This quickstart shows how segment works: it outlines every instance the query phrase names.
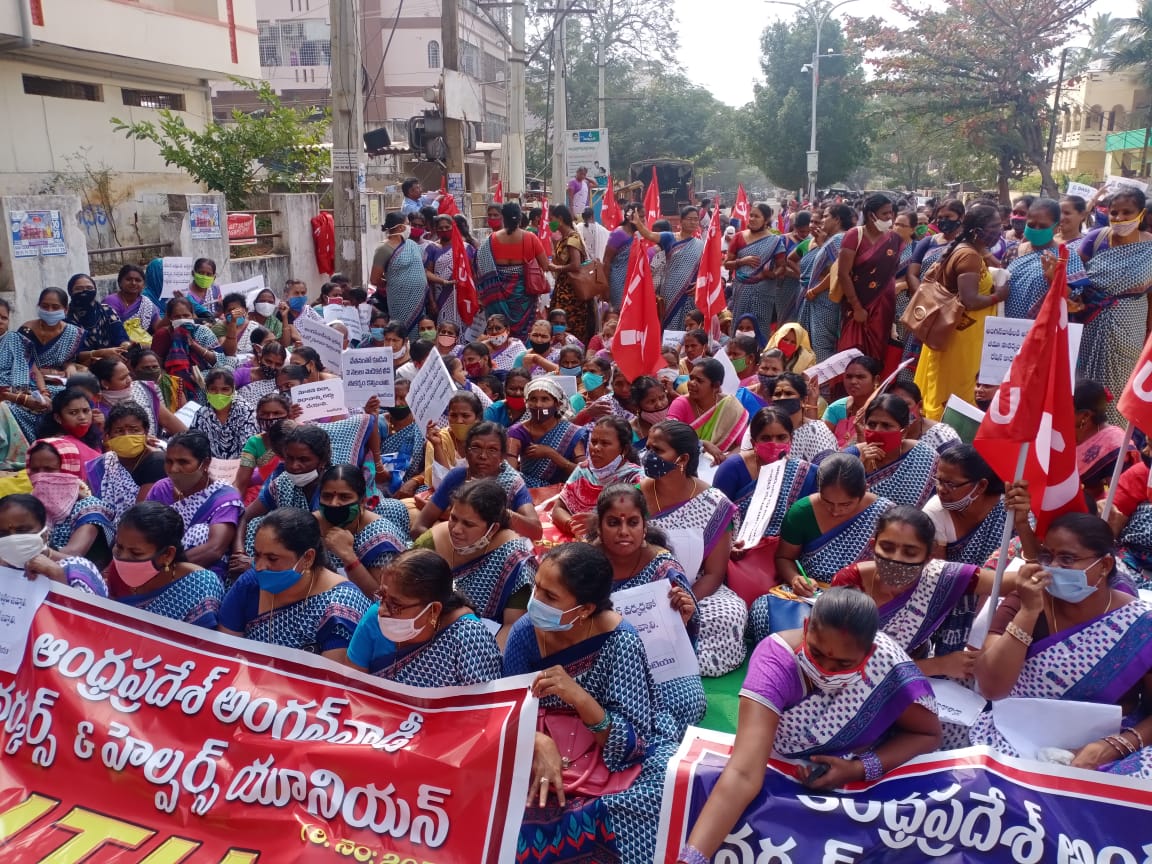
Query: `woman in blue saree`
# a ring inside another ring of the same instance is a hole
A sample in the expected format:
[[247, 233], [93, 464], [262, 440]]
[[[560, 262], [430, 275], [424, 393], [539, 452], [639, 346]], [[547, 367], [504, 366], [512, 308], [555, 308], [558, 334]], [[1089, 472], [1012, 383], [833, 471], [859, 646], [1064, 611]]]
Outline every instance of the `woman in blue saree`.
[[904, 434], [910, 422], [910, 413], [906, 402], [895, 394], [887, 393], [873, 399], [865, 413], [863, 442], [848, 447], [844, 451], [860, 458], [866, 467], [868, 488], [875, 494], [901, 504], [922, 507], [933, 494], [934, 486], [933, 478], [939, 455], [936, 449], [922, 442], [905, 439]]
[[[975, 672], [981, 693], [994, 700], [1010, 696], [1120, 705], [1124, 715], [1121, 733], [1088, 743], [1073, 754], [1072, 767], [1152, 779], [1152, 718], [1147, 707], [1152, 696], [1152, 605], [1119, 588], [1113, 534], [1104, 521], [1086, 514], [1067, 514], [1054, 519], [1045, 537], [1046, 548], [1036, 563], [1027, 563], [1020, 569], [1017, 591], [1006, 596], [997, 610]], [[971, 728], [972, 743], [986, 744], [1007, 755], [1019, 755], [996, 726], [992, 712], [986, 710]], [[1053, 581], [1058, 568], [1077, 575], [1075, 582]]]
[[67, 293], [60, 288], [44, 288], [38, 298], [37, 319], [27, 322], [19, 328], [18, 332], [24, 339], [29, 351], [29, 358], [37, 373], [59, 379], [57, 383], [62, 384], [72, 370], [78, 354], [82, 348], [85, 334], [82, 328], [66, 322], [69, 300]]
[[[528, 614], [513, 626], [504, 655], [504, 675], [534, 674], [533, 693], [540, 701], [540, 729], [536, 737], [529, 800], [521, 826], [516, 861], [526, 864], [583, 860], [601, 863], [653, 861], [664, 775], [673, 744], [663, 739], [657, 726], [661, 708], [641, 639], [634, 628], [611, 608], [613, 568], [600, 548], [575, 542], [553, 549], [544, 559], [536, 576]], [[601, 771], [598, 783], [565, 775], [564, 760], [591, 745]]]
[[[436, 242], [429, 244], [424, 253], [425, 268], [434, 300], [438, 326], [448, 322], [459, 326], [463, 323], [457, 308], [456, 290], [454, 268], [454, 254], [452, 242], [453, 221], [451, 216], [442, 215], [435, 218]], [[464, 248], [469, 262], [469, 268], [474, 270], [476, 251], [472, 246], [465, 244]]]
[[523, 342], [528, 342], [530, 329], [534, 320], [539, 294], [530, 293], [533, 287], [528, 277], [529, 262], [535, 262], [540, 278], [550, 269], [546, 250], [540, 238], [520, 228], [521, 212], [519, 205], [510, 201], [501, 207], [504, 228], [492, 233], [478, 251], [476, 257], [477, 287], [480, 303], [485, 315], [501, 314], [510, 322], [513, 337]]
[[525, 387], [525, 398], [530, 419], [516, 424], [508, 430], [509, 462], [519, 469], [529, 487], [538, 488], [564, 482], [584, 458], [586, 430], [565, 419], [567, 400], [564, 392], [553, 377], [539, 377], [531, 380]]
[[855, 212], [846, 205], [835, 205], [826, 209], [823, 221], [823, 230], [828, 239], [817, 249], [808, 253], [801, 262], [802, 287], [804, 283], [804, 271], [808, 258], [814, 256], [799, 311], [798, 321], [810, 337], [813, 351], [818, 362], [825, 360], [836, 353], [841, 321], [841, 305], [831, 299], [829, 288], [831, 282], [832, 266], [837, 262], [845, 232], [855, 225]]
[[647, 239], [657, 244], [664, 253], [666, 261], [664, 277], [658, 288], [658, 295], [661, 307], [661, 321], [663, 329], [678, 331], [686, 330], [685, 315], [695, 308], [695, 285], [705, 241], [696, 236], [700, 223], [699, 209], [690, 205], [680, 211], [680, 231], [653, 233], [640, 223], [637, 227], [640, 233]]
[[[1035, 319], [1049, 287], [1044, 265], [1044, 257], [1053, 255], [1059, 250], [1055, 240], [1055, 232], [1060, 220], [1060, 205], [1054, 200], [1041, 198], [1035, 201], [1029, 210], [1027, 226], [1025, 232], [1030, 241], [1028, 250], [1011, 261], [1006, 268], [1009, 274], [1009, 294], [1004, 307], [1006, 317]], [[1079, 269], [1079, 257], [1069, 254], [1069, 276]]]
[[[816, 764], [800, 766], [796, 772], [811, 790], [833, 790], [854, 782], [873, 782], [911, 759], [936, 750], [942, 735], [931, 686], [906, 653], [880, 629], [875, 603], [859, 592], [833, 588], [815, 601], [807, 628], [779, 633], [761, 642], [755, 649], [741, 693], [740, 717], [732, 754], [676, 860], [690, 864], [711, 860], [747, 807], [762, 790], [765, 767], [773, 753]], [[822, 776], [808, 776], [817, 765], [825, 770]]]
[[778, 311], [782, 318], [783, 310], [778, 310], [776, 272], [778, 264], [777, 257], [787, 253], [787, 242], [783, 237], [771, 233], [769, 227], [772, 211], [768, 204], [759, 203], [750, 207], [747, 228], [735, 235], [729, 246], [725, 267], [734, 273], [730, 307], [735, 320], [747, 315], [752, 315], [763, 329], [769, 327]]
[[390, 321], [402, 326], [409, 339], [417, 338], [419, 320], [424, 314], [429, 297], [429, 286], [421, 246], [409, 239], [410, 226], [404, 216], [399, 213], [388, 213], [384, 226], [388, 238], [375, 251], [369, 282], [384, 292]]
[[639, 205], [630, 204], [624, 208], [622, 224], [612, 232], [607, 241], [604, 256], [604, 265], [608, 272], [609, 284], [609, 300], [612, 308], [618, 312], [622, 307], [628, 262], [631, 254], [631, 247], [637, 232], [637, 224], [640, 220]]

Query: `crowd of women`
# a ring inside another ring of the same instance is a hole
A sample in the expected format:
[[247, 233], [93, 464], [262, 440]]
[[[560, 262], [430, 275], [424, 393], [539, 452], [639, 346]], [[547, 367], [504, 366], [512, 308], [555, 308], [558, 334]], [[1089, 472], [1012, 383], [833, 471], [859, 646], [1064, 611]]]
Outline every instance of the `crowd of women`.
[[[198, 261], [188, 289], [162, 303], [158, 268], [123, 268], [115, 292], [100, 300], [88, 275], [40, 294], [36, 319], [0, 334], [0, 427], [6, 436], [7, 493], [0, 501], [0, 563], [159, 615], [259, 642], [308, 651], [386, 679], [420, 687], [459, 686], [527, 673], [541, 708], [518, 860], [652, 861], [666, 764], [685, 733], [708, 709], [701, 677], [741, 676], [741, 706], [734, 753], [679, 857], [686, 864], [709, 860], [760, 787], [771, 752], [806, 761], [798, 776], [813, 790], [876, 779], [919, 754], [976, 741], [1014, 753], [988, 711], [970, 728], [940, 723], [931, 680], [958, 681], [992, 699], [1010, 695], [1121, 704], [1124, 730], [1066, 755], [1074, 766], [1152, 778], [1152, 608], [1137, 596], [1152, 558], [1152, 514], [1145, 457], [1108, 423], [1121, 361], [1144, 342], [1147, 305], [1132, 268], [1152, 260], [1140, 194], [1123, 189], [1106, 202], [1109, 225], [1080, 236], [1085, 202], [1032, 200], [1009, 212], [1014, 239], [1005, 236], [997, 208], [946, 201], [929, 214], [896, 210], [888, 199], [790, 213], [786, 233], [771, 233], [772, 209], [759, 203], [727, 246], [731, 308], [717, 337], [691, 302], [701, 249], [698, 211], [683, 212], [678, 228], [645, 225], [634, 208], [607, 242], [608, 297], [581, 301], [570, 280], [587, 257], [570, 211], [553, 206], [546, 226], [527, 224], [515, 203], [489, 209], [487, 238], [466, 240], [485, 312], [467, 325], [455, 305], [451, 217], [428, 213], [387, 216], [388, 239], [373, 259], [372, 292], [338, 281], [324, 284], [319, 303], [358, 307], [366, 327], [350, 347], [393, 347], [397, 387], [394, 402], [301, 423], [290, 389], [334, 375], [298, 335], [301, 315], [324, 321], [301, 282], [247, 296], [219, 292], [213, 261]], [[1043, 293], [1057, 231], [1074, 253], [1075, 312], [1096, 328], [1075, 396], [1078, 453], [1086, 498], [1094, 508], [1118, 459], [1126, 464], [1114, 516], [1067, 515], [1036, 536], [1027, 484], [1005, 484], [939, 415], [949, 395], [984, 404], [992, 395], [978, 384], [979, 341], [961, 330], [943, 351], [920, 347], [894, 327], [900, 295], [930, 277], [954, 288], [976, 320], [1003, 300], [1030, 315]], [[629, 380], [610, 354], [630, 245], [639, 241], [660, 261], [658, 290], [666, 329], [685, 333], [664, 345], [664, 369]], [[659, 582], [698, 656], [696, 668], [655, 684], [640, 634], [613, 605], [614, 592]], [[427, 362], [443, 363], [457, 387], [441, 417], [421, 429], [408, 404], [411, 378]], [[1016, 556], [983, 645], [969, 646], [973, 623], [989, 593], [1004, 520], [1012, 526]], [[818, 381], [805, 370], [847, 347], [860, 350], [838, 377]], [[919, 357], [914, 372], [879, 390], [900, 355]], [[771, 513], [750, 539], [742, 526]], [[992, 279], [1007, 258], [1008, 281]]]

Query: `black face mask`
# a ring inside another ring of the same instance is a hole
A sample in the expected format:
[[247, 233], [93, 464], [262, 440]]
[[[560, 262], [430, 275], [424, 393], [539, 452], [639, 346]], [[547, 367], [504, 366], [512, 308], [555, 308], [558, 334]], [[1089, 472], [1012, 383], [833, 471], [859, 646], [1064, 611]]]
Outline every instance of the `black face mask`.
[[279, 370], [274, 367], [262, 365], [259, 368], [260, 373], [263, 380], [275, 381]]
[[781, 409], [791, 417], [802, 411], [803, 404], [799, 398], [785, 398], [783, 399], [777, 399], [773, 400], [772, 405]]
[[348, 524], [358, 517], [360, 509], [359, 504], [332, 505], [327, 505], [321, 504], [320, 508], [322, 516], [332, 525], [337, 526], [344, 526]]
[[398, 421], [406, 419], [411, 415], [411, 406], [403, 405], [386, 407], [385, 410], [390, 418]]
[[1027, 220], [1023, 218], [1012, 218], [1010, 221], [1013, 231], [1017, 234], [1022, 234], [1027, 224]]
[[942, 218], [936, 220], [936, 226], [942, 233], [947, 234], [957, 230], [962, 224], [960, 220], [952, 219]]
[[136, 372], [136, 376], [138, 380], [155, 382], [159, 381], [162, 373], [162, 369], [156, 368], [154, 369], [141, 369]]
[[991, 405], [992, 401], [991, 399], [987, 400], [975, 400], [976, 407], [982, 411], [987, 412]]
[[766, 375], [758, 374], [757, 378], [761, 388], [761, 392], [766, 395], [772, 393], [774, 389], [777, 376], [771, 375]]
[[533, 350], [538, 354], [542, 354], [547, 352], [551, 346], [551, 340], [541, 341], [532, 340], [530, 343]]

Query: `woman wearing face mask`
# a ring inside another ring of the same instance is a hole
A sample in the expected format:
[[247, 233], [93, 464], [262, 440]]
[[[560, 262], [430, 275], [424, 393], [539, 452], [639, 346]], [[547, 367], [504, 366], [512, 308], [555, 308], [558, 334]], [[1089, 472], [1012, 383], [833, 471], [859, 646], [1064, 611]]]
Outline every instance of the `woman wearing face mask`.
[[36, 440], [28, 450], [26, 469], [35, 495], [46, 507], [49, 547], [66, 556], [75, 555], [85, 557], [99, 564], [107, 560], [112, 533], [112, 511], [103, 501], [93, 495], [90, 488], [82, 477], [82, 465], [80, 453], [71, 441], [59, 437]]
[[126, 330], [133, 330], [128, 335], [140, 344], [149, 344], [136, 335], [150, 334], [161, 317], [160, 308], [144, 292], [146, 281], [145, 272], [138, 266], [126, 263], [117, 274], [117, 290], [105, 297], [104, 302], [119, 318]]
[[459, 325], [449, 320], [437, 325], [436, 350], [442, 356], [458, 356], [462, 348], [458, 345], [461, 329]]
[[128, 349], [126, 358], [133, 380], [155, 385], [165, 408], [175, 414], [187, 401], [181, 380], [177, 377], [165, 371], [160, 356], [154, 351], [137, 348]]
[[801, 373], [816, 363], [816, 356], [811, 347], [811, 343], [807, 332], [798, 323], [787, 323], [780, 326], [768, 341], [768, 348], [780, 350], [784, 356], [784, 371]]
[[585, 455], [585, 430], [567, 420], [567, 401], [563, 391], [553, 378], [543, 377], [534, 379], [525, 386], [525, 397], [530, 419], [509, 429], [509, 461], [519, 469], [529, 487], [538, 488], [562, 482], [568, 478]]
[[819, 414], [818, 391], [813, 383], [796, 373], [786, 372], [774, 378], [771, 405], [781, 409], [792, 419], [793, 431], [790, 454], [795, 458], [818, 464], [828, 455], [837, 449], [837, 443], [826, 423], [816, 418]]
[[600, 330], [592, 336], [587, 345], [586, 356], [597, 356], [602, 352], [609, 349], [619, 321], [619, 312], [609, 311], [604, 316]]
[[280, 341], [286, 348], [290, 348], [301, 341], [293, 323], [304, 310], [308, 303], [308, 289], [306, 284], [299, 280], [290, 279], [286, 282], [284, 297], [277, 305], [277, 317], [281, 324], [282, 330]]
[[828, 767], [824, 774], [808, 779], [813, 768], [801, 765], [797, 773], [811, 790], [833, 790], [853, 782], [874, 781], [913, 758], [936, 750], [942, 737], [931, 686], [900, 647], [880, 629], [875, 603], [857, 591], [839, 588], [828, 591], [816, 600], [805, 629], [780, 632], [759, 643], [754, 652], [742, 690], [740, 715], [734, 751], [677, 858], [683, 864], [697, 864], [711, 859], [748, 805], [762, 790], [766, 763], [773, 752]]
[[944, 349], [938, 350], [923, 345], [914, 381], [924, 394], [925, 413], [930, 419], [939, 420], [949, 395], [967, 391], [979, 368], [984, 336], [984, 320], [995, 311], [996, 306], [1011, 296], [1008, 283], [995, 288], [989, 269], [989, 250], [998, 240], [1001, 228], [997, 209], [987, 205], [976, 205], [967, 211], [960, 236], [949, 245], [938, 263], [935, 278], [950, 291], [957, 294], [965, 310], [965, 321], [974, 322], [954, 331]]
[[825, 207], [821, 228], [826, 239], [819, 248], [809, 253], [801, 263], [801, 286], [804, 292], [797, 319], [811, 338], [813, 349], [818, 361], [824, 361], [837, 352], [837, 342], [841, 328], [841, 304], [832, 300], [830, 288], [840, 249], [847, 232], [856, 226], [856, 215], [851, 207], [842, 204]]
[[470, 429], [465, 444], [466, 466], [455, 468], [448, 472], [434, 494], [426, 502], [412, 528], [412, 537], [419, 537], [435, 525], [452, 506], [452, 496], [465, 482], [481, 479], [493, 479], [503, 488], [507, 496], [509, 525], [516, 533], [533, 540], [542, 538], [542, 527], [523, 477], [506, 462], [508, 439], [504, 427], [492, 422], [482, 422]]
[[468, 380], [473, 382], [493, 372], [493, 365], [491, 357], [491, 352], [487, 344], [483, 342], [474, 342], [468, 344], [463, 350], [460, 357], [463, 368]]
[[182, 542], [185, 526], [179, 514], [171, 507], [156, 502], [146, 501], [129, 508], [118, 523], [112, 548], [113, 560], [105, 571], [113, 599], [145, 611], [188, 624], [214, 629], [218, 626], [217, 614], [225, 592], [221, 579], [216, 573], [186, 559]]
[[567, 314], [563, 308], [552, 308], [549, 313], [547, 320], [550, 326], [551, 340], [553, 349], [549, 356], [554, 362], [558, 357], [559, 350], [566, 346], [574, 346], [583, 351], [585, 347], [586, 335], [584, 339], [579, 338], [571, 331]]
[[514, 369], [507, 374], [504, 383], [504, 399], [495, 402], [484, 411], [484, 420], [497, 423], [507, 428], [528, 419], [524, 390], [531, 377], [529, 373], [522, 369]]
[[286, 349], [277, 341], [267, 340], [261, 348], [256, 358], [258, 362], [250, 370], [247, 383], [239, 387], [237, 394], [239, 399], [249, 404], [256, 404], [264, 397], [278, 392], [277, 381], [279, 372], [287, 362], [288, 356]]
[[227, 555], [238, 534], [237, 526], [244, 512], [242, 499], [234, 487], [212, 479], [208, 469], [211, 459], [211, 442], [203, 432], [189, 431], [172, 437], [165, 452], [165, 469], [167, 477], [155, 483], [144, 500], [161, 502], [172, 507], [183, 517], [185, 527], [183, 543], [187, 560], [212, 570], [223, 579], [227, 573]]
[[262, 328], [253, 322], [248, 312], [246, 296], [240, 293], [232, 292], [225, 296], [221, 301], [223, 319], [213, 323], [211, 328], [219, 340], [229, 366], [234, 368], [238, 363], [237, 355], [249, 355], [253, 354], [252, 336], [253, 332]]
[[703, 358], [693, 363], [688, 384], [688, 395], [679, 397], [669, 406], [669, 418], [687, 423], [695, 430], [705, 451], [715, 465], [719, 465], [728, 454], [738, 449], [748, 424], [748, 412], [736, 397], [722, 393], [724, 369], [720, 362], [711, 358]]
[[101, 455], [103, 439], [102, 428], [93, 421], [94, 414], [88, 392], [80, 386], [72, 386], [58, 391], [52, 398], [48, 413], [37, 415], [37, 435], [31, 440], [52, 438], [63, 440], [78, 453], [81, 461], [79, 475], [82, 480], [88, 479], [84, 466]]
[[[564, 316], [564, 328], [558, 335], [568, 335], [569, 328], [578, 339], [585, 340], [591, 336], [593, 300], [579, 300], [571, 280], [572, 274], [579, 272], [581, 263], [589, 259], [581, 234], [577, 231], [571, 210], [566, 205], [553, 205], [549, 209], [550, 229], [555, 237], [550, 270], [555, 276], [555, 286], [551, 300]], [[547, 323], [551, 326], [551, 314]]]
[[81, 329], [85, 334], [75, 361], [90, 366], [94, 361], [104, 358], [122, 359], [125, 351], [131, 344], [123, 323], [115, 311], [105, 304], [98, 301], [95, 283], [91, 276], [84, 274], [75, 274], [69, 279], [68, 286], [69, 301], [66, 322]]
[[726, 495], [696, 477], [701, 454], [699, 440], [690, 426], [675, 420], [667, 420], [652, 427], [641, 463], [646, 476], [639, 485], [652, 515], [651, 523], [668, 535], [671, 551], [682, 564], [689, 579], [702, 616], [698, 651], [702, 676], [718, 677], [735, 669], [743, 662], [746, 652], [742, 637], [747, 619], [747, 606], [725, 583], [732, 542], [731, 530], [738, 511]]
[[[501, 206], [502, 227], [491, 234], [478, 250], [476, 259], [479, 299], [484, 312], [490, 318], [498, 313], [504, 320], [504, 328], [510, 330], [510, 338], [527, 339], [531, 324], [534, 319], [538, 296], [528, 292], [532, 289], [548, 286], [542, 275], [549, 270], [546, 248], [539, 238], [521, 227], [521, 210], [518, 204], [510, 202]], [[539, 279], [529, 279], [528, 269], [539, 269]], [[536, 268], [528, 268], [533, 261]]]
[[100, 395], [96, 407], [105, 419], [105, 425], [111, 408], [124, 403], [136, 403], [148, 414], [148, 434], [158, 438], [161, 433], [174, 434], [185, 430], [185, 425], [164, 405], [157, 384], [145, 381], [134, 381], [126, 363], [117, 358], [102, 358], [91, 365], [91, 371], [100, 383]]
[[[592, 846], [604, 849], [604, 860], [654, 861], [660, 797], [672, 744], [660, 733], [661, 703], [647, 666], [643, 646], [635, 629], [611, 608], [614, 570], [602, 550], [588, 544], [574, 543], [551, 550], [539, 566], [527, 616], [514, 626], [504, 654], [505, 675], [534, 673], [533, 693], [539, 698], [542, 729], [536, 736], [528, 805], [520, 829], [520, 843], [529, 861], [572, 860]], [[582, 782], [564, 767], [566, 760], [584, 750], [589, 733], [593, 738], [594, 756], [610, 773], [603, 783]]]
[[739, 378], [740, 388], [751, 386], [757, 382], [757, 371], [759, 363], [759, 356], [755, 338], [747, 334], [735, 333], [727, 343], [724, 350], [736, 371]]
[[388, 213], [383, 226], [388, 239], [375, 250], [369, 281], [386, 298], [389, 317], [391, 321], [401, 325], [407, 338], [417, 338], [417, 325], [430, 298], [429, 285], [423, 261], [423, 251], [417, 243], [409, 239], [411, 228], [401, 213]]
[[387, 680], [418, 687], [462, 686], [487, 682], [500, 677], [502, 662], [499, 647], [491, 633], [475, 614], [464, 597], [455, 590], [451, 569], [441, 556], [426, 550], [411, 550], [373, 571], [379, 573], [378, 590], [374, 591], [376, 601], [362, 617], [348, 647], [348, 664]]
[[75, 325], [66, 322], [70, 295], [58, 288], [45, 288], [39, 295], [37, 312], [38, 318], [22, 325], [18, 331], [24, 338], [29, 352], [27, 362], [45, 379], [55, 383], [61, 383], [74, 372], [77, 355], [83, 347], [84, 332]]
[[367, 489], [362, 472], [352, 465], [335, 465], [324, 472], [320, 480], [319, 494], [320, 506], [314, 514], [320, 525], [323, 544], [328, 556], [327, 565], [338, 572], [342, 572], [368, 596], [374, 593], [379, 583], [370, 568], [382, 566], [410, 546], [406, 525], [401, 527], [371, 510], [367, 497]]
[[320, 654], [338, 662], [346, 662], [346, 649], [358, 623], [370, 604], [368, 598], [351, 582], [325, 566], [320, 526], [311, 513], [301, 509], [285, 508], [269, 514], [255, 533], [253, 567], [243, 573], [227, 592], [220, 606], [218, 630], [264, 643]]
[[936, 209], [931, 219], [931, 223], [936, 226], [936, 231], [918, 241], [908, 263], [905, 276], [910, 294], [914, 294], [920, 283], [921, 278], [940, 257], [943, 253], [961, 234], [965, 212], [965, 205], [956, 198], [942, 202]]
[[11, 494], [0, 498], [0, 565], [24, 571], [26, 577], [32, 579], [42, 576], [81, 591], [103, 597], [107, 596], [107, 588], [103, 578], [94, 564], [84, 557], [63, 555], [47, 546], [47, 513], [44, 503], [33, 494]]
[[254, 407], [249, 403], [236, 399], [232, 370], [224, 368], [217, 368], [210, 371], [205, 378], [208, 404], [200, 408], [192, 422], [192, 430], [203, 432], [211, 442], [211, 454], [213, 458], [224, 460], [238, 459], [249, 438], [258, 433]]
[[214, 321], [220, 311], [222, 293], [216, 282], [216, 263], [210, 258], [198, 258], [194, 263], [192, 281], [188, 288], [187, 299], [191, 302], [195, 318]]
[[[576, 424], [584, 425], [614, 412], [615, 405], [609, 386], [612, 374], [612, 365], [609, 359], [602, 357], [593, 357], [584, 361], [581, 372], [577, 375], [578, 390], [570, 404], [575, 408], [579, 406], [575, 419]], [[562, 367], [558, 374], [566, 374]]]
[[559, 367], [558, 363], [561, 347], [553, 344], [551, 328], [547, 320], [539, 319], [532, 324], [527, 351], [519, 356], [515, 362], [515, 369], [526, 371], [533, 377], [556, 373]]
[[889, 392], [875, 398], [865, 411], [863, 441], [844, 449], [847, 453], [859, 457], [866, 468], [868, 488], [878, 496], [887, 498], [898, 504], [922, 507], [932, 495], [933, 489], [932, 479], [938, 458], [938, 452], [929, 445], [904, 438], [904, 434], [910, 422], [909, 406], [899, 397]]
[[1004, 234], [1003, 238], [1005, 246], [1004, 252], [1000, 257], [1001, 262], [1005, 267], [1009, 264], [1020, 254], [1024, 254], [1025, 232], [1030, 209], [1036, 200], [1036, 196], [1028, 195], [1023, 195], [1014, 202], [1010, 212], [1008, 224], [1004, 229]]
[[929, 419], [924, 416], [923, 397], [915, 383], [911, 381], [895, 381], [890, 386], [888, 392], [901, 398], [909, 408], [911, 421], [904, 433], [906, 439], [920, 442], [940, 452], [960, 443], [961, 439], [952, 427], [945, 423]]
[[[1108, 200], [1110, 227], [1090, 231], [1077, 249], [1089, 283], [1080, 289], [1079, 301], [1083, 307], [1074, 317], [1085, 323], [1082, 345], [1077, 370], [1081, 377], [1101, 383], [1115, 394], [1122, 393], [1131, 370], [1137, 365], [1147, 331], [1148, 305], [1147, 292], [1152, 283], [1152, 235], [1141, 229], [1147, 207], [1145, 193], [1132, 187], [1123, 187]], [[1112, 423], [1124, 424], [1114, 404], [1109, 404], [1107, 413]]]
[[[1148, 779], [1152, 776], [1152, 754], [1146, 746], [1152, 739], [1152, 719], [1136, 707], [1152, 697], [1152, 646], [1146, 634], [1152, 625], [1152, 607], [1119, 587], [1113, 533], [1102, 520], [1086, 514], [1066, 514], [1056, 518], [1050, 526], [1038, 562], [1025, 564], [1019, 572], [1016, 592], [1006, 596], [995, 613], [983, 652], [975, 667], [981, 693], [994, 700], [1009, 696], [1058, 700], [1066, 699], [1120, 705], [1124, 714], [1121, 732], [1086, 744], [1073, 754], [1071, 766]], [[971, 728], [971, 743], [991, 746], [1003, 754], [1019, 755], [998, 729], [991, 711], [985, 711]], [[1059, 705], [1045, 709], [1046, 722], [1060, 723]]]
[[638, 450], [646, 447], [648, 437], [653, 426], [666, 420], [670, 401], [663, 385], [657, 379], [647, 376], [642, 376], [632, 381], [632, 397], [638, 412], [630, 423], [633, 433], [633, 444]]
[[[489, 349], [489, 365], [487, 372], [505, 373], [515, 366], [526, 351], [524, 343], [512, 336], [508, 319], [502, 315], [494, 314], [487, 318], [483, 342]], [[469, 369], [469, 377], [476, 379], [473, 373]], [[466, 369], [469, 361], [465, 355]]]
[[147, 495], [153, 484], [165, 477], [163, 451], [149, 445], [149, 416], [136, 402], [129, 401], [112, 406], [105, 423], [104, 430], [107, 452], [89, 462], [86, 467], [88, 479], [94, 494], [112, 511], [113, 522], [118, 522], [125, 512]]
[[[1034, 202], [1029, 210], [1024, 235], [1026, 241], [1015, 258], [1006, 266], [1010, 279], [1010, 292], [1005, 305], [1005, 316], [1017, 318], [1035, 318], [1049, 287], [1044, 264], [1045, 258], [1057, 254], [1058, 246], [1055, 240], [1055, 234], [1060, 217], [1060, 206], [1055, 200], [1040, 198]], [[1078, 259], [1072, 257], [1070, 275], [1080, 269]]]
[[588, 459], [580, 463], [566, 483], [552, 511], [552, 522], [563, 533], [580, 539], [588, 535], [597, 501], [602, 491], [609, 486], [619, 484], [637, 484], [643, 476], [632, 447], [632, 429], [624, 420], [614, 417], [605, 417], [595, 422], [590, 431], [588, 442]]
[[268, 330], [277, 341], [281, 338], [283, 331], [282, 323], [276, 315], [278, 302], [275, 294], [270, 288], [264, 288], [253, 300], [249, 314], [250, 319], [253, 324]]
[[[435, 239], [425, 248], [424, 263], [427, 279], [436, 301], [431, 308], [434, 313], [433, 320], [439, 323], [450, 322], [459, 325], [462, 320], [458, 311], [455, 284], [455, 261], [453, 249], [453, 218], [448, 215], [438, 215], [435, 220]], [[469, 270], [475, 272], [475, 249], [465, 244]]]
[[272, 393], [260, 399], [256, 405], [255, 416], [258, 433], [249, 438], [242, 450], [234, 484], [247, 507], [256, 498], [265, 482], [280, 469], [282, 447], [293, 424], [289, 419], [291, 406], [287, 398], [278, 393]]
[[447, 409], [447, 423], [443, 428], [434, 421], [429, 423], [425, 434], [427, 442], [424, 464], [424, 476], [430, 488], [435, 489], [448, 471], [465, 463], [465, 448], [469, 430], [483, 419], [484, 410], [478, 397], [470, 392], [457, 392], [450, 398]]
[[[667, 579], [671, 583], [668, 600], [683, 622], [694, 645], [699, 635], [700, 615], [688, 579], [679, 563], [667, 549], [668, 541], [663, 532], [650, 524], [645, 498], [631, 482], [609, 486], [602, 491], [589, 521], [590, 541], [603, 551], [613, 568], [613, 593]], [[697, 724], [704, 715], [706, 700], [699, 675], [692, 674], [673, 678], [656, 686], [672, 722], [663, 730], [669, 740], [680, 741], [688, 725]]]
[[173, 297], [167, 304], [165, 318], [157, 325], [154, 335], [152, 348], [162, 359], [165, 370], [180, 380], [185, 397], [189, 400], [203, 403], [202, 372], [214, 367], [223, 361], [225, 355], [219, 340], [208, 326], [196, 322], [193, 318], [193, 306], [186, 297]]
[[837, 344], [838, 352], [855, 348], [868, 356], [883, 357], [887, 349], [895, 313], [895, 275], [899, 265], [899, 256], [902, 240], [892, 229], [895, 214], [892, 202], [884, 194], [872, 194], [865, 200], [863, 210], [863, 225], [845, 233], [837, 260], [837, 286], [841, 297], [841, 334]]
[[507, 493], [494, 479], [469, 481], [452, 494], [452, 507], [446, 522], [440, 522], [416, 540], [415, 547], [436, 551], [448, 562], [457, 588], [480, 617], [492, 622], [498, 643], [503, 647], [510, 625], [523, 616], [536, 567], [532, 543], [509, 528]]

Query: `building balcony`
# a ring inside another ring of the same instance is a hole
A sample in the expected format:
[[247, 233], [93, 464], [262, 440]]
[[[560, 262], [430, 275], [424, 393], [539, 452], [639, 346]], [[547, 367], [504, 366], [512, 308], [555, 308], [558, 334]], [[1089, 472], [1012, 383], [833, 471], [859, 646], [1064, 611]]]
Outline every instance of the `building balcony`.
[[1147, 139], [1147, 128], [1108, 134], [1106, 150], [1110, 152], [1132, 149], [1142, 149]]
[[1096, 130], [1075, 130], [1058, 137], [1057, 142], [1062, 149], [1096, 151], [1105, 151], [1107, 132]]

